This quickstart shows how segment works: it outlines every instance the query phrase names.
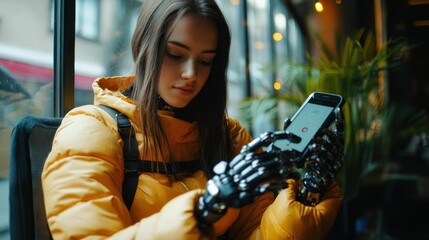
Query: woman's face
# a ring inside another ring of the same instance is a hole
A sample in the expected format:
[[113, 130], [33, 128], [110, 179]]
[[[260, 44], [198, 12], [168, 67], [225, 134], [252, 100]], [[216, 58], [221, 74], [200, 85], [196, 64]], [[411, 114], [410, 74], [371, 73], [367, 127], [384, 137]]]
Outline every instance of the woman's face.
[[182, 108], [188, 105], [191, 100], [200, 92], [207, 80], [211, 70], [214, 57], [215, 57], [217, 44], [217, 31], [215, 25], [211, 22], [193, 14], [187, 14], [176, 25], [168, 39], [162, 63], [158, 88], [158, 92], [161, 98], [174, 108]]

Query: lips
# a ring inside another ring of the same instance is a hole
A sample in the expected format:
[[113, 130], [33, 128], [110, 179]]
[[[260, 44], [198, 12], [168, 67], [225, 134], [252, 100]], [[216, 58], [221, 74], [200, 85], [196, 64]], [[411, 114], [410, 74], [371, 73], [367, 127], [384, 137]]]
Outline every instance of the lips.
[[184, 87], [173, 87], [179, 94], [184, 95], [192, 95], [194, 90], [194, 88], [190, 87], [182, 86]]

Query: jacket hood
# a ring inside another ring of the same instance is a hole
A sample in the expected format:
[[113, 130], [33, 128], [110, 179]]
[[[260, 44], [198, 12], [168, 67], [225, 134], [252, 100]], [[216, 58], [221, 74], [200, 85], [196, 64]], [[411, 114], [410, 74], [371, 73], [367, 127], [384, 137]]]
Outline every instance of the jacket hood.
[[131, 119], [139, 119], [138, 112], [140, 111], [136, 111], [137, 105], [136, 101], [124, 95], [123, 92], [133, 85], [135, 78], [134, 76], [115, 76], [113, 77], [102, 77], [98, 78], [94, 81], [92, 86], [94, 95], [94, 105], [104, 105], [110, 107], [119, 111], [126, 116]]

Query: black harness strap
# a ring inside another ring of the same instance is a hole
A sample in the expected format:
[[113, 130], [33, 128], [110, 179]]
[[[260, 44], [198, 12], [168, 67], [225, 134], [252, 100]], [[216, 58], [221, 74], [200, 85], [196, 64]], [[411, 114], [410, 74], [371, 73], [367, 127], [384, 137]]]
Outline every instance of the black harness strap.
[[138, 183], [139, 172], [133, 170], [126, 167], [126, 163], [130, 160], [135, 160], [139, 159], [137, 142], [135, 137], [135, 133], [129, 120], [126, 116], [114, 109], [103, 105], [99, 105], [99, 107], [106, 111], [113, 118], [117, 121], [118, 130], [124, 143], [123, 149], [124, 163], [124, 178], [122, 184], [122, 196], [125, 203], [128, 209], [130, 210], [134, 198]]
[[133, 202], [136, 190], [138, 185], [139, 173], [135, 171], [133, 171], [126, 167], [128, 161], [135, 159], [139, 159], [137, 142], [135, 136], [134, 130], [129, 120], [125, 115], [119, 113], [116, 114], [116, 118], [118, 126], [118, 130], [124, 142], [123, 150], [124, 158], [124, 178], [122, 184], [122, 193], [126, 206], [130, 211]]
[[146, 160], [134, 160], [130, 159], [125, 162], [125, 169], [131, 169], [138, 172], [152, 172], [166, 174], [184, 173], [184, 174], [188, 173], [189, 174], [201, 169], [200, 164], [198, 160], [183, 162], [166, 163]]
[[139, 175], [142, 172], [152, 172], [165, 174], [186, 173], [192, 173], [201, 169], [200, 164], [198, 160], [183, 162], [166, 163], [139, 159], [139, 155], [137, 141], [135, 137], [135, 133], [129, 120], [125, 115], [114, 109], [103, 105], [97, 105], [102, 109], [108, 113], [111, 117], [117, 121], [118, 130], [124, 143], [123, 149], [124, 163], [124, 178], [122, 184], [122, 196], [127, 207], [130, 211], [134, 198], [138, 183]]

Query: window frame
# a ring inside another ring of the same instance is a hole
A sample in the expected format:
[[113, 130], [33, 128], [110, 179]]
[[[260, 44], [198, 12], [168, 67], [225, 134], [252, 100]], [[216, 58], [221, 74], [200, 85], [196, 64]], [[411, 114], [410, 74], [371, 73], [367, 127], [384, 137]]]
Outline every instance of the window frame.
[[53, 69], [54, 73], [53, 84], [53, 113], [54, 117], [62, 117], [74, 107], [74, 78], [75, 72], [74, 68], [75, 56], [75, 0], [54, 0], [54, 40]]

